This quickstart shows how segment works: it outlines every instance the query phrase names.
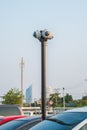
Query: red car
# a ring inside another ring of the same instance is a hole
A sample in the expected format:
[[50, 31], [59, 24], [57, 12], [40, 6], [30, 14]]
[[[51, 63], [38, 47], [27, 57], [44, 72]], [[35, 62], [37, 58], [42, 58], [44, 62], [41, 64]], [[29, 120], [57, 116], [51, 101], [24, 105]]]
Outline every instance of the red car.
[[1, 125], [7, 122], [20, 118], [26, 117], [27, 116], [19, 115], [15, 115], [11, 116], [8, 116], [0, 117], [0, 125]]

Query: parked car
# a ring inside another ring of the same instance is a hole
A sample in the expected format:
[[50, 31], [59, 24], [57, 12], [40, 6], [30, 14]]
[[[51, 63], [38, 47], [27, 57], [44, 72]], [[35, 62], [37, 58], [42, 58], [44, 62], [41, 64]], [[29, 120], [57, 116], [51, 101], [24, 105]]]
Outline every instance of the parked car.
[[34, 126], [40, 122], [41, 122], [41, 117], [37, 116], [33, 116], [35, 117], [26, 117], [14, 120], [6, 123], [0, 126], [0, 130], [27, 130]]
[[0, 117], [0, 125], [1, 125], [10, 121], [20, 118], [26, 117], [27, 116], [19, 115], [15, 115], [11, 116], [8, 116]]
[[34, 112], [32, 111], [23, 111], [25, 116], [33, 116], [34, 114]]
[[87, 130], [87, 107], [82, 107], [84, 108], [78, 108], [71, 110], [66, 111], [59, 114], [56, 114], [56, 115], [49, 118], [41, 122], [35, 126], [28, 130]]
[[12, 105], [4, 104], [0, 104], [0, 115], [4, 116], [15, 115], [24, 115], [23, 111], [21, 107], [22, 106], [16, 105]]

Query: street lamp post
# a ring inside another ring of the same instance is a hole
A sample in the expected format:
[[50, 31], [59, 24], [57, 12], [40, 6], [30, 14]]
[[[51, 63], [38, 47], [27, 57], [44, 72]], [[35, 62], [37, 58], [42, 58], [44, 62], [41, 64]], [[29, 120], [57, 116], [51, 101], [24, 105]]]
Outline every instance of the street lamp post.
[[56, 108], [58, 104], [58, 97], [60, 93], [59, 92], [59, 88], [55, 88], [54, 91], [56, 95]]
[[42, 120], [45, 120], [46, 114], [46, 43], [48, 39], [52, 39], [53, 38], [53, 34], [50, 32], [46, 30], [44, 30], [38, 31], [38, 30], [34, 32], [33, 36], [38, 39], [41, 43], [41, 85], [42, 85], [41, 89], [41, 93], [42, 107]]

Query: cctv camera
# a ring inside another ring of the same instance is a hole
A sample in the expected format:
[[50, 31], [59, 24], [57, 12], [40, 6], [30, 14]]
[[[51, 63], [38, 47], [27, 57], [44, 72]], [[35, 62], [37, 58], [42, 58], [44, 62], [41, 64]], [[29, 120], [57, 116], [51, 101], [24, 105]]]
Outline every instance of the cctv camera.
[[37, 31], [34, 32], [33, 36], [36, 38], [40, 40], [41, 36], [41, 32], [37, 30]]
[[41, 35], [43, 38], [47, 40], [48, 39], [52, 39], [53, 37], [53, 36], [52, 32], [46, 31], [48, 30], [43, 30], [42, 33], [42, 35]]

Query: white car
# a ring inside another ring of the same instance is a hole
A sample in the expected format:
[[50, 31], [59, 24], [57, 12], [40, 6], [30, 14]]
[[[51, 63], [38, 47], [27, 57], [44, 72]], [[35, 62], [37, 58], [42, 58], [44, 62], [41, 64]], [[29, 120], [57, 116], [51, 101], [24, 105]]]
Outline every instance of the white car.
[[59, 114], [57, 114], [43, 121], [37, 125], [31, 128], [30, 130], [87, 130], [87, 107], [84, 107], [80, 108], [75, 108], [77, 109], [68, 110]]

